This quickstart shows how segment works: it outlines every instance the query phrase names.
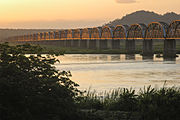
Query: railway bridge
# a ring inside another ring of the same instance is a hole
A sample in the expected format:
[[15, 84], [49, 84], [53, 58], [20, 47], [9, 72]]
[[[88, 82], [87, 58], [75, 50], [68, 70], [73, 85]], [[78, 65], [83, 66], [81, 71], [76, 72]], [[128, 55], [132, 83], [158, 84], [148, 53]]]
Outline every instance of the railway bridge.
[[55, 45], [61, 47], [70, 47], [74, 48], [91, 49], [117, 49], [121, 50], [122, 49], [122, 45], [124, 44], [126, 52], [129, 53], [134, 53], [134, 52], [136, 48], [136, 42], [141, 41], [142, 43], [142, 52], [144, 56], [152, 56], [153, 54], [153, 45], [154, 41], [163, 41], [164, 45], [164, 57], [175, 57], [176, 55], [176, 41], [180, 39], [180, 20], [176, 20], [169, 24], [162, 22], [152, 22], [147, 25], [141, 23], [137, 24], [133, 24], [129, 26], [127, 25], [108, 26], [89, 28], [75, 29], [71, 29], [45, 32], [20, 36], [16, 36], [8, 38], [8, 42], [25, 43], [39, 44], [50, 45]]

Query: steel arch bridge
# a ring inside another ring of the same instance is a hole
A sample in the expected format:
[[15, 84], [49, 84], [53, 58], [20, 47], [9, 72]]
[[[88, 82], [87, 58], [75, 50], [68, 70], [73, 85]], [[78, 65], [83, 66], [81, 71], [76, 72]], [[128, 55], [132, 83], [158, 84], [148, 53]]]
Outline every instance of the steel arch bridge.
[[76, 29], [70, 29], [54, 31], [45, 32], [28, 34], [24, 35], [9, 37], [6, 42], [11, 42], [26, 43], [26, 42], [38, 44], [46, 44], [50, 45], [52, 42], [53, 44], [52, 45], [57, 45], [61, 47], [74, 47], [78, 48], [99, 49], [120, 49], [121, 47], [122, 41], [126, 41], [126, 50], [131, 52], [135, 50], [135, 41], [142, 41], [143, 43], [143, 54], [150, 53], [152, 52], [152, 40], [160, 40], [164, 41], [164, 47], [166, 54], [169, 50], [174, 51], [176, 43], [175, 42], [180, 39], [180, 20], [174, 20], [176, 21], [172, 21], [169, 25], [167, 23], [161, 22], [152, 22], [147, 25], [143, 24], [143, 23], [128, 25], [107, 26], [99, 27], [88, 28]]

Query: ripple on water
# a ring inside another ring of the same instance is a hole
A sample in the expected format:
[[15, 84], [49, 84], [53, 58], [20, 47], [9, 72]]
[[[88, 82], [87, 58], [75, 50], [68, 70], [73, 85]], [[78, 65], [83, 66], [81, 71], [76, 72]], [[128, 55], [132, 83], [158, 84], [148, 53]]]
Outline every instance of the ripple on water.
[[141, 55], [136, 55], [132, 57], [126, 57], [126, 55], [115, 55], [107, 54], [109, 55], [99, 54], [92, 55], [88, 54], [70, 54], [72, 55], [67, 55], [58, 57], [59, 60], [60, 58], [61, 64], [56, 64], [57, 69], [62, 70], [69, 70], [71, 71], [73, 76], [71, 79], [76, 82], [80, 85], [80, 89], [88, 89], [90, 86], [98, 91], [114, 89], [116, 88], [123, 87], [129, 88], [132, 87], [137, 89], [142, 88], [145, 86], [151, 85], [155, 87], [161, 87], [164, 85], [164, 81], [168, 81], [166, 83], [167, 86], [180, 86], [180, 57], [177, 58], [176, 61], [163, 61], [163, 59], [154, 57], [153, 59], [149, 59], [143, 60]]

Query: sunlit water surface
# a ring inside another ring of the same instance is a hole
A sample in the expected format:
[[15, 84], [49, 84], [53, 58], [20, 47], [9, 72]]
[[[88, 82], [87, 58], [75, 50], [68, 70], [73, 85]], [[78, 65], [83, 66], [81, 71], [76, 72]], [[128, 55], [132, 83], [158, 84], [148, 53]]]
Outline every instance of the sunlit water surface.
[[175, 61], [166, 61], [161, 58], [154, 57], [153, 59], [143, 59], [142, 56], [138, 55], [138, 54], [134, 56], [123, 55], [105, 54], [67, 54], [69, 55], [59, 56], [58, 58], [61, 62], [60, 64], [56, 64], [56, 68], [62, 71], [62, 70], [71, 71], [72, 75], [71, 79], [80, 85], [79, 89], [84, 90], [89, 88], [94, 89], [98, 91], [111, 90], [111, 89], [122, 88], [131, 88], [131, 87], [135, 89], [144, 88], [144, 86], [147, 86], [152, 85], [152, 87], [154, 87], [158, 88], [163, 86], [165, 82], [166, 81], [167, 81], [165, 85], [166, 86], [176, 86], [176, 87], [180, 86], [180, 57], [177, 57]]

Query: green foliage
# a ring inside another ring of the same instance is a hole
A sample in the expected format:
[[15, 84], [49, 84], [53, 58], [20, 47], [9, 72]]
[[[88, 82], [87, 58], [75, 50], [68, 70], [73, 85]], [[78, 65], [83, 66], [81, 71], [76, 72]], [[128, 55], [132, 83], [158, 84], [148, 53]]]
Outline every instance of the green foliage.
[[133, 111], [137, 110], [137, 99], [135, 94], [135, 90], [125, 88], [123, 89], [114, 90], [111, 94], [111, 95], [110, 99], [109, 97], [105, 97], [105, 102], [104, 102], [107, 109], [112, 110], [128, 111]]
[[[139, 117], [140, 116], [141, 120], [179, 120], [180, 116], [180, 88], [174, 88], [176, 87], [168, 88], [155, 89], [150, 86], [148, 87], [140, 90], [138, 94], [135, 90], [131, 89], [120, 89], [112, 90], [103, 94], [103, 98], [97, 93], [88, 91], [88, 94], [84, 95], [84, 97], [79, 104], [86, 109], [106, 110], [117, 111], [124, 111], [128, 112], [129, 116], [130, 116], [134, 113], [138, 112]], [[99, 108], [98, 106], [101, 106], [100, 109]], [[92, 105], [90, 106], [87, 105]]]
[[102, 109], [103, 109], [103, 105], [100, 99], [100, 98], [96, 93], [96, 91], [91, 92], [90, 89], [89, 87], [89, 89], [86, 93], [85, 91], [81, 96], [80, 95], [78, 101], [77, 102], [78, 106], [83, 109], [99, 109], [97, 110]]
[[131, 90], [127, 89], [123, 88], [125, 89], [121, 89], [113, 90], [109, 92], [101, 93], [101, 95], [100, 95], [95, 91], [91, 92], [90, 89], [83, 95], [81, 99], [79, 104], [81, 108], [86, 109], [94, 109], [101, 110], [103, 109], [108, 110], [112, 110], [129, 111], [133, 111], [137, 110], [137, 101], [135, 93], [135, 90], [129, 89]]
[[160, 90], [156, 90], [152, 88], [150, 86], [142, 91], [141, 91], [138, 97], [139, 103], [139, 113], [140, 113], [143, 120], [153, 120], [151, 119], [158, 120], [179, 120], [180, 116], [180, 89], [178, 88], [173, 87], [171, 88], [161, 88]]
[[[78, 84], [75, 83], [68, 78], [71, 76], [70, 72], [63, 71], [61, 72], [55, 69], [54, 64], [59, 61], [54, 58], [57, 54], [53, 53], [48, 55], [41, 55], [42, 48], [38, 46], [33, 46], [26, 44], [24, 45], [10, 46], [6, 43], [4, 44], [0, 44], [0, 119], [3, 120], [69, 120], [74, 119], [78, 117], [77, 113], [76, 115], [77, 108], [75, 104], [75, 98], [81, 92], [77, 88]], [[29, 56], [27, 53], [31, 53]], [[32, 53], [36, 53], [34, 56]]]

